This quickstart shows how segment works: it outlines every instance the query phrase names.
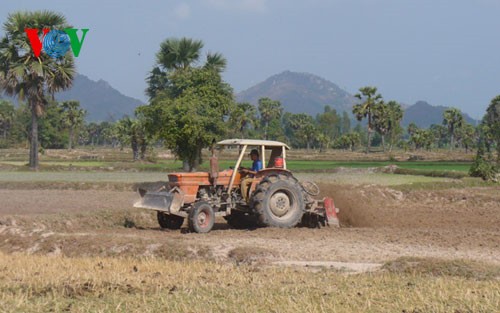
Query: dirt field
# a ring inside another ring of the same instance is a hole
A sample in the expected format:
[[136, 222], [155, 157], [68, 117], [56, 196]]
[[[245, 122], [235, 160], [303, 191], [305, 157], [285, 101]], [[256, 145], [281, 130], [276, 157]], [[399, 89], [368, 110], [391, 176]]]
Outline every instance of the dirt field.
[[277, 264], [343, 267], [356, 271], [376, 269], [377, 265], [403, 256], [422, 257], [434, 257], [442, 259], [468, 259], [500, 264], [500, 187], [488, 187], [464, 189], [426, 190], [403, 192], [380, 186], [351, 186], [322, 183], [321, 187], [323, 195], [333, 195], [341, 212], [339, 216], [343, 227], [339, 229], [333, 228], [311, 229], [307, 228], [238, 230], [231, 229], [221, 220], [210, 234], [193, 234], [182, 231], [167, 231], [159, 229], [155, 215], [150, 211], [131, 209], [132, 204], [137, 196], [132, 192], [104, 190], [0, 190], [0, 250], [6, 253], [23, 252], [38, 254], [77, 256], [143, 256], [154, 255], [171, 259], [196, 258], [208, 258], [220, 261], [254, 262], [261, 261]]

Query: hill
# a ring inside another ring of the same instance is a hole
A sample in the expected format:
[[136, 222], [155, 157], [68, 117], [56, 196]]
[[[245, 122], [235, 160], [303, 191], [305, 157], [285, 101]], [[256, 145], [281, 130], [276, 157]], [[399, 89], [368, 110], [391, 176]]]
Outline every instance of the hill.
[[78, 100], [83, 108], [88, 111], [87, 118], [88, 121], [95, 121], [116, 120], [121, 118], [125, 115], [133, 115], [136, 107], [143, 104], [141, 100], [126, 96], [114, 88], [107, 82], [103, 80], [94, 81], [81, 74], [77, 74], [74, 80], [72, 88], [56, 94], [57, 101], [72, 100]]
[[238, 102], [248, 102], [256, 105], [259, 99], [265, 97], [280, 101], [286, 111], [294, 113], [307, 113], [314, 116], [318, 113], [323, 112], [325, 105], [329, 105], [340, 113], [344, 111], [351, 112], [352, 106], [355, 102], [355, 98], [350, 94], [333, 83], [327, 80], [315, 75], [307, 73], [301, 73], [285, 71], [281, 73], [270, 77], [264, 81], [252, 87], [237, 94], [236, 97]]
[[[445, 110], [449, 108], [444, 106], [434, 106], [424, 101], [419, 101], [414, 104], [406, 108], [402, 122], [403, 127], [407, 127], [412, 121], [419, 127], [423, 128], [427, 128], [433, 124], [442, 124], [443, 120], [443, 114]], [[462, 112], [466, 121], [471, 124], [476, 125], [477, 121], [464, 112]]]

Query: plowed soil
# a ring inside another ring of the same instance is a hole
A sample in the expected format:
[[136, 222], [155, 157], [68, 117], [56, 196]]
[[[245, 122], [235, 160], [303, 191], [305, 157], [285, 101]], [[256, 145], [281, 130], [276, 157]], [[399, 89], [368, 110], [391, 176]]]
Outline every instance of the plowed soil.
[[404, 256], [471, 259], [500, 264], [500, 187], [490, 187], [402, 192], [387, 187], [373, 186], [354, 186], [321, 184], [322, 194], [333, 196], [340, 211], [341, 228], [310, 229], [306, 228], [282, 229], [263, 228], [251, 230], [232, 230], [221, 220], [216, 223], [213, 231], [208, 234], [188, 234], [185, 229], [180, 231], [162, 230], [157, 226], [155, 212], [133, 209], [132, 205], [137, 198], [135, 192], [100, 190], [0, 190], [0, 250], [10, 253], [21, 252], [46, 254], [83, 255], [126, 255], [141, 256], [156, 255], [168, 258], [206, 257], [224, 261], [233, 258], [236, 251], [244, 255], [259, 255], [276, 262], [300, 262], [304, 261], [378, 263]]

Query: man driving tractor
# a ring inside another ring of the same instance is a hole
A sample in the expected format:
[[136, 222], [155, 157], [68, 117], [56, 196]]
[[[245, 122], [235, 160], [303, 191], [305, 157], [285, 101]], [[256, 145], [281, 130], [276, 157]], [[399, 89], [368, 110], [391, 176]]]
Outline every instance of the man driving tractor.
[[249, 155], [253, 163], [251, 169], [242, 167], [239, 170], [241, 174], [246, 175], [241, 181], [241, 191], [243, 199], [247, 202], [248, 196], [249, 188], [253, 181], [254, 176], [256, 175], [258, 171], [262, 170], [263, 166], [259, 156], [259, 153], [257, 149], [252, 149]]

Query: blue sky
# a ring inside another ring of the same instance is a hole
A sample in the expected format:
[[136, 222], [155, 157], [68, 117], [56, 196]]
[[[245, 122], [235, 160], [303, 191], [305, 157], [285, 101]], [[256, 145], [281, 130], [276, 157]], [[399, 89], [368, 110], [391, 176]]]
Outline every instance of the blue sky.
[[482, 116], [490, 100], [500, 92], [500, 0], [311, 0], [307, 1], [265, 0], [117, 1], [58, 1], [54, 0], [36, 1], [15, 0], [1, 3], [0, 24], [4, 22], [9, 12], [20, 10], [48, 9], [63, 13], [74, 27], [90, 29], [77, 61], [78, 71], [94, 80], [103, 79], [125, 94], [144, 100], [145, 78], [154, 63], [154, 57], [162, 41], [169, 37], [191, 37], [205, 41], [205, 52], [221, 52], [228, 60], [228, 68], [224, 76], [236, 91], [241, 91], [275, 74], [287, 70], [312, 73], [330, 80], [353, 94], [364, 85], [377, 86], [385, 99], [411, 104], [423, 99], [434, 105], [455, 106], [477, 118]]

